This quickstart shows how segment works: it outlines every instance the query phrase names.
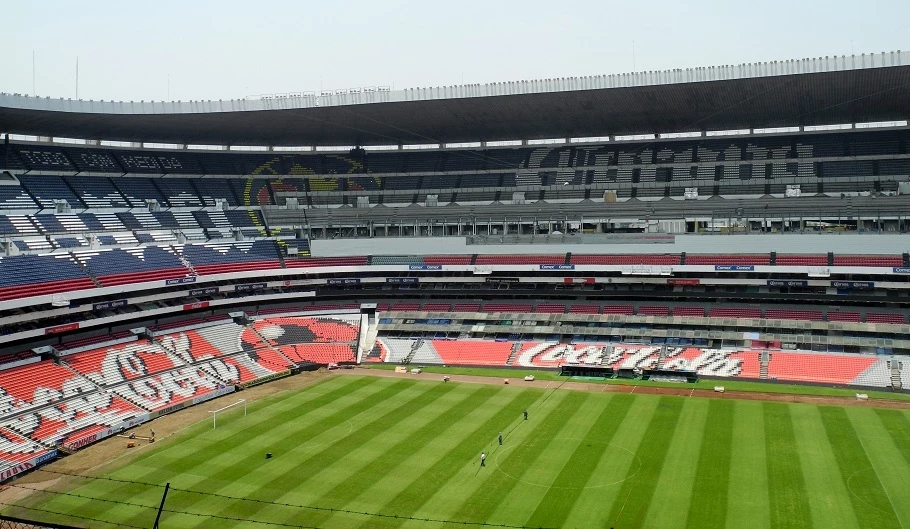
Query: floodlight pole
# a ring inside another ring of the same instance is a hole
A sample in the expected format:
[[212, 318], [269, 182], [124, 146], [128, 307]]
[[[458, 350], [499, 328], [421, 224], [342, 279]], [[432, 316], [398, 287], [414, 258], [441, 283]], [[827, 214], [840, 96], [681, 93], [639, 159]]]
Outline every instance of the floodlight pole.
[[159, 523], [161, 515], [169, 488], [169, 481], [165, 487], [161, 502], [157, 512], [156, 518], [152, 529], [159, 529]]

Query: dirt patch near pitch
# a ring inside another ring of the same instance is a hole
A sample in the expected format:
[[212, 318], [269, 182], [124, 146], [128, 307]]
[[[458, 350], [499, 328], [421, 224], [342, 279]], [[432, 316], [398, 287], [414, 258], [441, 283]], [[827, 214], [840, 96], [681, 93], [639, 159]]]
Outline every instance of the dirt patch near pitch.
[[[910, 401], [880, 399], [858, 400], [854, 397], [823, 396], [762, 392], [740, 391], [727, 391], [721, 393], [706, 389], [689, 388], [682, 385], [678, 388], [650, 387], [643, 385], [627, 385], [581, 382], [569, 380], [561, 381], [537, 380], [529, 383], [519, 377], [509, 379], [511, 385], [519, 387], [534, 387], [544, 389], [558, 389], [604, 392], [610, 392], [707, 398], [770, 401], [775, 402], [804, 403], [820, 405], [855, 406], [885, 408], [910, 409]], [[439, 373], [397, 373], [391, 370], [364, 368], [360, 367], [352, 370], [344, 370], [339, 373], [421, 379], [428, 380], [441, 380], [443, 375]], [[503, 385], [503, 379], [498, 377], [447, 374], [451, 381]]]

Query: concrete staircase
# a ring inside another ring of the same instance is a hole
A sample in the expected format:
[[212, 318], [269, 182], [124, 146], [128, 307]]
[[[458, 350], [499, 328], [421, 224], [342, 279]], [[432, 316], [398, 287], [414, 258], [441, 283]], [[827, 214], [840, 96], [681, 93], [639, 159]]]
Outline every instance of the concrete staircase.
[[613, 347], [612, 345], [605, 345], [602, 350], [602, 356], [601, 367], [609, 367], [610, 365], [609, 359], [612, 353]]
[[402, 364], [410, 364], [414, 356], [419, 348], [423, 345], [424, 341], [423, 339], [419, 339], [412, 342], [410, 352], [407, 357], [403, 360]]
[[768, 367], [771, 360], [771, 354], [767, 351], [762, 351], [759, 355], [760, 366], [759, 377], [761, 379], [768, 379]]
[[658, 359], [656, 365], [656, 369], [660, 370], [664, 368], [664, 364], [668, 354], [666, 345], [661, 347]]
[[897, 391], [902, 391], [902, 382], [900, 372], [902, 365], [900, 361], [893, 357], [889, 362], [891, 370], [891, 378], [892, 390]]
[[512, 346], [510, 355], [505, 365], [511, 366], [518, 355], [523, 345], [519, 342], [515, 342]]

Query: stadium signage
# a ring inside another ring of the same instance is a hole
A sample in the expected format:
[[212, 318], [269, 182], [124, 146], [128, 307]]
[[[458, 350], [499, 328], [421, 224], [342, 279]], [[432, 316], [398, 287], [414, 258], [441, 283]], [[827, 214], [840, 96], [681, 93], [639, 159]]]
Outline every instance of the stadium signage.
[[910, 274], [910, 267], [895, 267], [892, 269], [893, 273], [904, 274]]
[[538, 266], [540, 270], [574, 270], [576, 265], [561, 265], [543, 264]]
[[788, 287], [804, 287], [808, 286], [808, 281], [804, 280], [767, 280], [767, 286]]
[[115, 300], [111, 301], [93, 304], [93, 310], [103, 310], [127, 306], [127, 300]]
[[99, 436], [99, 433], [95, 433], [90, 435], [68, 442], [63, 445], [68, 450], [74, 451], [89, 445], [100, 439], [101, 439], [107, 436]]
[[184, 408], [190, 405], [190, 401], [185, 401], [180, 403], [172, 405], [150, 413], [148, 418], [152, 419], [174, 412]]
[[60, 325], [46, 328], [44, 332], [46, 334], [53, 334], [66, 332], [75, 330], [79, 328], [79, 322], [74, 322]]
[[183, 310], [193, 310], [203, 308], [205, 308], [209, 306], [209, 301], [204, 301], [206, 302], [199, 302], [188, 304], [184, 304], [183, 306]]
[[442, 265], [409, 265], [409, 270], [437, 271], [442, 270]]
[[274, 373], [273, 374], [258, 378], [243, 384], [243, 387], [247, 388], [254, 386], [280, 378], [287, 376], [291, 374], [291, 370], [285, 370], [285, 371]]
[[361, 283], [359, 278], [344, 278], [342, 279], [327, 279], [327, 285], [352, 285]]
[[57, 450], [52, 450], [47, 453], [40, 456], [34, 460], [34, 465], [39, 465], [51, 460], [57, 457]]
[[754, 265], [715, 265], [714, 270], [717, 271], [754, 271]]
[[680, 286], [687, 286], [700, 285], [700, 279], [667, 279], [667, 285]]
[[111, 425], [107, 428], [88, 435], [70, 441], [63, 444], [64, 448], [74, 451], [89, 445], [97, 441], [111, 436], [121, 432], [126, 429], [143, 423], [148, 421], [149, 414], [142, 414], [135, 417], [123, 421], [118, 424]]
[[267, 283], [252, 283], [250, 284], [238, 285], [234, 288], [238, 292], [243, 292], [257, 290], [261, 290], [267, 288]]
[[213, 294], [220, 292], [218, 287], [209, 287], [207, 288], [190, 290], [189, 293], [190, 296], [197, 296]]
[[835, 288], [848, 289], [870, 289], [874, 288], [874, 282], [856, 281], [832, 281], [831, 286]]
[[521, 279], [514, 277], [487, 277], [486, 280], [487, 283], [519, 283]]
[[419, 282], [419, 278], [412, 278], [408, 277], [398, 278], [393, 277], [389, 278], [385, 278], [387, 283], [398, 284], [415, 284]]
[[165, 281], [165, 285], [177, 285], [181, 284], [192, 283], [196, 281], [196, 276], [191, 276], [189, 277], [177, 278], [173, 279], [169, 279]]
[[224, 387], [192, 399], [192, 404], [194, 405], [225, 395], [234, 391], [236, 386], [230, 385]]
[[18, 474], [29, 470], [35, 467], [35, 463], [32, 461], [27, 461], [15, 465], [4, 470], [0, 474], [0, 481], [4, 481]]
[[576, 284], [574, 283], [583, 284], [593, 284], [596, 282], [594, 277], [580, 278], [565, 277], [563, 280], [564, 284]]

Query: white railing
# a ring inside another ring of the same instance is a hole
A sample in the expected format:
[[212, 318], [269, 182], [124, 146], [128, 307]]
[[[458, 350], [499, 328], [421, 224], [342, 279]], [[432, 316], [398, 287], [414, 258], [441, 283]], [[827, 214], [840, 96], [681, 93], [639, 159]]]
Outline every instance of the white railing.
[[778, 61], [592, 76], [515, 81], [392, 90], [388, 87], [373, 87], [264, 95], [252, 96], [242, 99], [211, 101], [99, 101], [41, 97], [0, 92], [0, 107], [67, 112], [119, 114], [173, 114], [277, 110], [378, 103], [528, 94], [550, 92], [588, 90], [728, 80], [901, 66], [910, 64], [910, 52], [900, 50], [870, 54], [797, 59]]

